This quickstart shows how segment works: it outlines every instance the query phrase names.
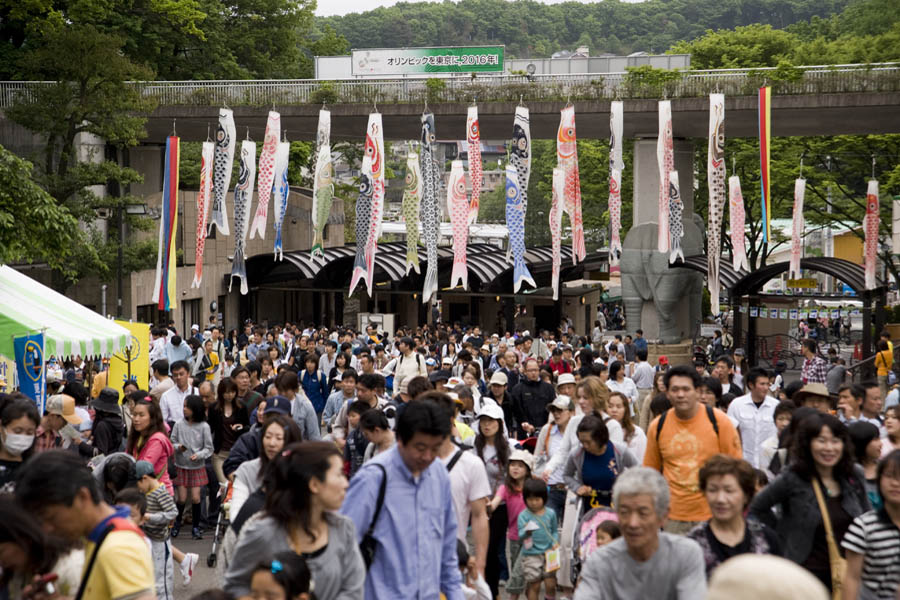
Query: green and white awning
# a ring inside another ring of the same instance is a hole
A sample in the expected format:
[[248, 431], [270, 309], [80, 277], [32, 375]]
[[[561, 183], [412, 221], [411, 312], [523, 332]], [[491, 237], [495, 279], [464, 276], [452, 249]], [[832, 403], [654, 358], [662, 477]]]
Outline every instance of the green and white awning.
[[13, 338], [34, 333], [44, 332], [45, 336], [45, 355], [64, 358], [78, 354], [82, 356], [108, 356], [129, 345], [131, 340], [129, 331], [99, 314], [6, 265], [1, 265], [0, 270], [0, 353], [10, 358], [14, 357]]

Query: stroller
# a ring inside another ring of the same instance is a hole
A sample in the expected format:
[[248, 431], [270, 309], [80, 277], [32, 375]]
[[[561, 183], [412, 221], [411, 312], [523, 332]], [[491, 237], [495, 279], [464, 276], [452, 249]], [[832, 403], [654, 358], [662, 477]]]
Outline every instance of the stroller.
[[[573, 536], [572, 578], [573, 582], [577, 580], [583, 565], [591, 553], [597, 548], [596, 533], [600, 524], [606, 520], [618, 521], [618, 517], [611, 507], [602, 506], [593, 508], [584, 513], [577, 523]], [[579, 513], [583, 510], [584, 499], [580, 498], [576, 505]]]
[[220, 485], [218, 493], [219, 504], [220, 508], [216, 524], [211, 551], [207, 558], [207, 566], [211, 568], [216, 566], [218, 545], [220, 544], [225, 532], [230, 524], [229, 512], [231, 499], [233, 490], [233, 483], [230, 481]]

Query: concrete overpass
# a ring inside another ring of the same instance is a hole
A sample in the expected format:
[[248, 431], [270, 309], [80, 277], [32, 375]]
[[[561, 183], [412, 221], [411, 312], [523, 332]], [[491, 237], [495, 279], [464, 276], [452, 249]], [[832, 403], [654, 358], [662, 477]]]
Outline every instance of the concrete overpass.
[[[158, 108], [148, 117], [146, 144], [163, 143], [175, 119], [178, 133], [185, 140], [206, 140], [208, 127], [215, 128], [218, 106], [227, 105], [233, 109], [239, 136], [262, 140], [268, 109], [278, 109], [289, 140], [313, 140], [319, 111], [325, 97], [332, 112], [332, 140], [362, 140], [369, 112], [376, 106], [383, 116], [385, 138], [397, 140], [419, 138], [419, 118], [426, 104], [435, 115], [439, 139], [463, 138], [467, 108], [473, 100], [478, 102], [482, 139], [505, 139], [510, 136], [515, 106], [521, 101], [530, 108], [532, 138], [555, 138], [560, 108], [568, 101], [575, 103], [579, 138], [608, 139], [609, 102], [616, 97], [625, 101], [625, 138], [657, 137], [657, 100], [666, 97], [672, 100], [674, 136], [678, 138], [706, 137], [708, 128], [708, 93], [718, 91], [726, 94], [727, 137], [757, 137], [757, 88], [769, 81], [773, 87], [773, 136], [798, 136], [900, 133], [900, 63], [797, 67], [786, 78], [784, 69], [730, 69], [680, 72], [666, 82], [647, 82], [625, 73], [542, 76], [465, 77], [442, 80], [444, 87], [428, 91], [426, 79], [316, 81], [306, 80], [270, 81], [193, 81], [136, 83], [146, 95], [158, 100]], [[0, 109], [8, 105], [39, 83], [0, 82]]]

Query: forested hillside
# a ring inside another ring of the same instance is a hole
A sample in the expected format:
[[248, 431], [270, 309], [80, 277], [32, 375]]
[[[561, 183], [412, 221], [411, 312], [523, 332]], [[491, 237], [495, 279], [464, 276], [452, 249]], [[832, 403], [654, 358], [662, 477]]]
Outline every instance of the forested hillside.
[[838, 13], [852, 2], [848, 0], [650, 0], [639, 3], [626, 3], [613, 0], [592, 3], [568, 2], [549, 6], [533, 0], [462, 0], [437, 3], [403, 3], [362, 13], [318, 19], [321, 24], [330, 24], [356, 48], [450, 45], [504, 44], [509, 58], [547, 57], [560, 49], [573, 49], [580, 44], [590, 46], [591, 54], [610, 53], [622, 54], [638, 51], [664, 52], [679, 41], [696, 39], [709, 29], [728, 29], [751, 24], [767, 24], [777, 29]]

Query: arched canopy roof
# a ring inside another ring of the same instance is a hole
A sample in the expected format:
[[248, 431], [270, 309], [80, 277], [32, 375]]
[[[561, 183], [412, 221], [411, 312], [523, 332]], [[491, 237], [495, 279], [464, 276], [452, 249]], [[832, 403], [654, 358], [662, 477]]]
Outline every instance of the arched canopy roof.
[[[861, 265], [843, 259], [828, 257], [811, 257], [801, 259], [800, 266], [804, 269], [825, 273], [843, 282], [860, 295], [867, 291], [865, 283], [865, 271]], [[770, 280], [789, 270], [790, 264], [789, 260], [767, 265], [744, 276], [735, 285], [731, 292], [734, 297], [756, 294]], [[878, 281], [878, 288], [883, 285]]]
[[[720, 261], [719, 269], [721, 285], [730, 292], [737, 282], [749, 273], [743, 270], [735, 271], [729, 261]], [[695, 255], [687, 257], [682, 261], [674, 263], [670, 263], [670, 268], [684, 268], [694, 270], [706, 275], [708, 271], [708, 257], [705, 255]]]

